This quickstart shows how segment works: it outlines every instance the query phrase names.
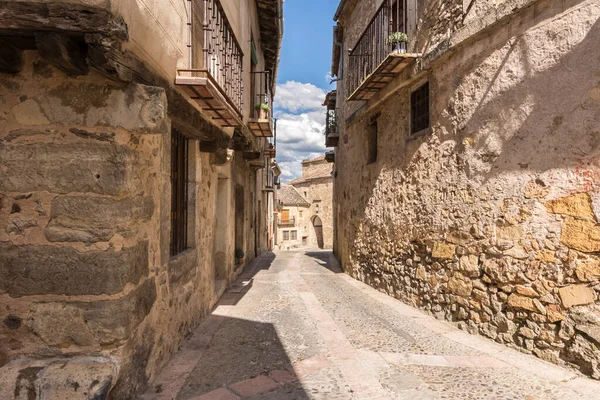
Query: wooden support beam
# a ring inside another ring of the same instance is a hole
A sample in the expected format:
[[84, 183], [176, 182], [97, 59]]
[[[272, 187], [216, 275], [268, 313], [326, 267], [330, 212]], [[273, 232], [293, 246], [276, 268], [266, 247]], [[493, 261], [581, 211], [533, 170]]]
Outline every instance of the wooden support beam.
[[24, 66], [24, 54], [22, 50], [14, 46], [10, 43], [5, 40], [0, 39], [0, 72], [11, 73], [18, 73], [22, 71]]
[[71, 75], [84, 75], [88, 73], [89, 69], [86, 59], [87, 57], [87, 45], [82, 38], [72, 37], [64, 34], [53, 32], [36, 32], [35, 36], [37, 47], [41, 56], [47, 59], [51, 64], [67, 73]]

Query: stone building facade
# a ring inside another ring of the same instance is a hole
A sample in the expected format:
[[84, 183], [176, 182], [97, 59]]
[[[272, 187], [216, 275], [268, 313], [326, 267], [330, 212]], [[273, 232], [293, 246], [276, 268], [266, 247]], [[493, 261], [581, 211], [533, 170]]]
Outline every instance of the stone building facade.
[[309, 213], [310, 203], [294, 186], [283, 183], [277, 193], [277, 201], [278, 206], [276, 211], [277, 219], [277, 231], [276, 238], [277, 248], [285, 250], [304, 247], [308, 247], [308, 239], [310, 232], [307, 228], [307, 222], [309, 219]]
[[94, 398], [131, 399], [146, 386], [215, 303], [222, 292], [243, 267], [236, 259], [236, 250], [243, 251], [245, 264], [272, 244], [273, 174], [273, 125], [268, 114], [259, 116], [260, 103], [272, 106], [282, 32], [282, 0], [209, 0], [203, 1], [89, 0], [33, 1], [0, 1], [0, 398]]
[[[338, 77], [334, 106], [339, 136], [335, 141], [334, 204], [336, 227], [335, 251], [346, 273], [412, 305], [459, 324], [463, 328], [558, 364], [570, 365], [595, 378], [600, 378], [600, 305], [597, 298], [600, 292], [600, 135], [600, 3], [592, 0], [517, 0], [485, 1], [342, 0], [337, 11], [332, 73]], [[408, 34], [408, 49], [395, 51], [387, 39], [392, 32]]]
[[[303, 203], [299, 207], [296, 200], [282, 201], [283, 210], [289, 209], [290, 215], [298, 217], [295, 222], [299, 232], [296, 240], [292, 242], [290, 233], [290, 244], [284, 248], [304, 246], [304, 247], [332, 249], [333, 245], [333, 223], [332, 192], [333, 188], [332, 165], [326, 160], [324, 155], [316, 158], [302, 161], [302, 176], [287, 183], [303, 198]], [[283, 231], [287, 228], [285, 224], [279, 228], [280, 233], [279, 237], [283, 243], [284, 235]], [[296, 199], [298, 196], [287, 196], [291, 199]], [[280, 210], [280, 217], [283, 212]]]

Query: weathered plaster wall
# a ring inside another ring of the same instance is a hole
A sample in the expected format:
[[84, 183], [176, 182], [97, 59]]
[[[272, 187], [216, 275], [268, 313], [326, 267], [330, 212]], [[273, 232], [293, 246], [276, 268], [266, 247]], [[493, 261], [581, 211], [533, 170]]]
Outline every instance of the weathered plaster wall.
[[[600, 68], [600, 5], [595, 1], [546, 2], [505, 2], [496, 9], [491, 21], [487, 16], [447, 34], [445, 51], [424, 48], [424, 61], [386, 89], [388, 94], [363, 105], [339, 103], [344, 115], [336, 161], [335, 205], [338, 234], [337, 251], [346, 272], [389, 294], [468, 329], [553, 362], [574, 365], [587, 374], [600, 379], [598, 348], [600, 344], [599, 261], [600, 165]], [[431, 89], [431, 133], [409, 138], [409, 90], [428, 77]], [[378, 161], [368, 166], [364, 153], [367, 119], [379, 111]], [[372, 2], [365, 2], [345, 19], [345, 45], [350, 48], [364, 28], [362, 10]], [[477, 14], [498, 2], [478, 2]], [[422, 26], [435, 26], [434, 12]], [[433, 8], [434, 2], [427, 2], [425, 9]], [[522, 8], [517, 3], [532, 3]]]

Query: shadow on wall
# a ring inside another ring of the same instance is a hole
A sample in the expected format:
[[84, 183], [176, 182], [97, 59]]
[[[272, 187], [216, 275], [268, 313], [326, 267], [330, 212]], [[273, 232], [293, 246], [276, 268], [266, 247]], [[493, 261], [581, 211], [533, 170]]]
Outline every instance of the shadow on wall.
[[[503, 42], [482, 47], [482, 43], [490, 39], [486, 36], [456, 52], [433, 76], [431, 83], [433, 135], [408, 140], [407, 92], [404, 88], [396, 94], [404, 100], [393, 104], [389, 101], [380, 118], [379, 142], [392, 144], [389, 149], [380, 149], [381, 159], [375, 164], [364, 166], [354, 160], [340, 175], [360, 180], [361, 192], [355, 192], [356, 183], [345, 181], [338, 191], [339, 199], [351, 207], [343, 207], [349, 214], [343, 236], [352, 243], [356, 238], [353, 232], [364, 230], [362, 234], [410, 239], [432, 237], [442, 229], [439, 214], [440, 208], [465, 202], [452, 190], [465, 185], [464, 173], [469, 178], [468, 189], [473, 190], [508, 173], [515, 172], [515, 184], [506, 187], [507, 195], [523, 195], [519, 191], [529, 182], [535, 182], [543, 188], [551, 184], [558, 169], [571, 168], [576, 180], [583, 181], [586, 191], [598, 191], [600, 142], [600, 86], [596, 86], [599, 74], [597, 45], [600, 41], [600, 20], [595, 23], [577, 45], [569, 47], [575, 36], [567, 27], [574, 22], [564, 17], [565, 29], [550, 41], [551, 34], [542, 26], [527, 32], [532, 26], [524, 23], [513, 38], [505, 38]], [[371, 227], [368, 221], [372, 210], [383, 208], [379, 202], [382, 192], [391, 198], [383, 215], [378, 214], [377, 226]], [[421, 206], [425, 206], [417, 220], [404, 216], [402, 210]], [[398, 131], [397, 126], [405, 127], [400, 146], [396, 147]], [[381, 180], [382, 171], [391, 176], [395, 187], [389, 187], [389, 180]], [[485, 48], [474, 57], [470, 57], [469, 48]], [[348, 127], [351, 131], [362, 129], [359, 121]], [[557, 61], [553, 60], [563, 47], [564, 55]], [[430, 198], [432, 188], [440, 198]], [[455, 163], [454, 172], [444, 166]], [[445, 181], [444, 187], [438, 187], [437, 181]], [[402, 115], [400, 122], [394, 115]]]

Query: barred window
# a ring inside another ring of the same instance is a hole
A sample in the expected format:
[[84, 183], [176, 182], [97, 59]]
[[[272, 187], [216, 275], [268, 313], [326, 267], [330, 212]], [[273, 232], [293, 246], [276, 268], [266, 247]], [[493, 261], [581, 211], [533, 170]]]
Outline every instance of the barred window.
[[286, 241], [290, 240], [290, 231], [283, 231], [283, 240]]
[[298, 231], [295, 230], [291, 231], [291, 240], [297, 240], [297, 232]]
[[429, 81], [411, 93], [411, 134], [414, 134], [430, 127], [430, 112], [429, 89]]
[[188, 139], [176, 129], [173, 128], [171, 138], [171, 220], [171, 232], [170, 255], [174, 256], [179, 254], [186, 250], [188, 246], [188, 237], [187, 233], [188, 227], [188, 176], [189, 172], [188, 161]]

